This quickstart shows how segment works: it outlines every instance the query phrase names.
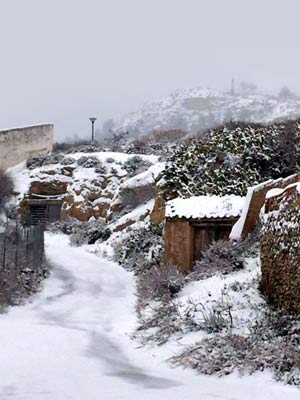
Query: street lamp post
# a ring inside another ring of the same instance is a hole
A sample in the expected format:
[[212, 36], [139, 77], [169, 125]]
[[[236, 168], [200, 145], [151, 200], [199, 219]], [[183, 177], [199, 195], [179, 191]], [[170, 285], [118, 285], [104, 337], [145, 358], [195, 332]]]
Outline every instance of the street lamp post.
[[91, 121], [92, 125], [92, 141], [94, 141], [94, 127], [95, 121], [98, 119], [94, 117], [90, 117], [89, 120]]

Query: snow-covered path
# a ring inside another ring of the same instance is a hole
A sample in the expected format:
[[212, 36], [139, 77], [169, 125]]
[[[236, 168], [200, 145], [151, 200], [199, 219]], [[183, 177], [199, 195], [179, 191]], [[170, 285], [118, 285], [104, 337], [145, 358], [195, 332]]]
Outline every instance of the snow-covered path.
[[53, 265], [53, 271], [42, 292], [35, 297], [31, 303], [25, 306], [12, 308], [8, 313], [0, 316], [0, 400], [14, 399], [31, 400], [77, 400], [158, 399], [171, 398], [175, 400], [190, 399], [212, 400], [219, 399], [230, 400], [253, 399], [260, 400], [299, 399], [300, 393], [297, 389], [274, 383], [268, 375], [239, 378], [233, 376], [223, 379], [212, 377], [199, 376], [190, 371], [178, 369], [170, 369], [158, 352], [148, 348], [138, 349], [137, 344], [128, 337], [135, 325], [134, 302], [134, 280], [131, 274], [116, 265], [87, 252], [82, 248], [74, 248], [69, 246], [68, 238], [62, 235], [47, 234], [46, 240], [48, 257]]

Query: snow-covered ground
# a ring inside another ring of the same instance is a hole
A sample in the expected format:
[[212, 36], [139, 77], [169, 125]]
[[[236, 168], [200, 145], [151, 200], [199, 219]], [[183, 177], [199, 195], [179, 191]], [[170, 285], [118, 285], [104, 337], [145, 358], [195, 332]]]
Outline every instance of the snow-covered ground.
[[27, 305], [10, 309], [8, 313], [0, 316], [0, 355], [1, 363], [0, 386], [0, 399], [45, 400], [66, 400], [155, 399], [171, 398], [175, 400], [190, 399], [213, 400], [217, 399], [232, 400], [264, 400], [299, 399], [299, 390], [274, 382], [269, 374], [260, 374], [250, 377], [231, 376], [223, 378], [200, 376], [191, 371], [170, 368], [165, 362], [166, 352], [160, 352], [149, 347], [139, 349], [137, 343], [129, 338], [136, 325], [134, 292], [135, 288], [134, 277], [119, 266], [88, 252], [83, 248], [70, 247], [67, 236], [59, 234], [47, 234], [46, 239], [47, 255], [53, 266], [51, 276], [46, 280], [44, 289]]

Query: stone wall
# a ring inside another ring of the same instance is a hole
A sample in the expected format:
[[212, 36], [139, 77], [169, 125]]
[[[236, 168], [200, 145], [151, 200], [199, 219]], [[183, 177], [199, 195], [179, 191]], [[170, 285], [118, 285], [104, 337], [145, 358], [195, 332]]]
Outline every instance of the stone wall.
[[261, 240], [261, 263], [262, 279], [261, 284], [263, 292], [266, 294], [270, 303], [279, 308], [285, 309], [293, 313], [300, 313], [300, 196], [295, 185], [294, 189], [289, 188], [277, 199], [281, 204], [277, 203], [275, 199], [269, 200], [266, 208], [268, 212], [263, 216], [263, 222]]
[[153, 209], [150, 215], [150, 219], [152, 224], [157, 224], [165, 220], [165, 204], [166, 202], [163, 195], [163, 191], [158, 187], [160, 186], [156, 186], [155, 200]]
[[258, 223], [261, 209], [265, 202], [266, 195], [268, 191], [274, 188], [285, 188], [286, 186], [299, 181], [299, 176], [297, 173], [286, 178], [282, 178], [275, 180], [270, 180], [249, 188], [247, 193], [246, 200], [246, 206], [243, 210], [243, 212], [238, 222], [239, 226], [239, 229], [233, 228], [231, 235], [230, 234], [231, 239], [243, 239], [247, 237], [249, 233], [253, 232]]
[[39, 125], [28, 127], [5, 130], [0, 131], [0, 169], [4, 170], [30, 158], [35, 155], [51, 152], [53, 147], [53, 125], [49, 124]]

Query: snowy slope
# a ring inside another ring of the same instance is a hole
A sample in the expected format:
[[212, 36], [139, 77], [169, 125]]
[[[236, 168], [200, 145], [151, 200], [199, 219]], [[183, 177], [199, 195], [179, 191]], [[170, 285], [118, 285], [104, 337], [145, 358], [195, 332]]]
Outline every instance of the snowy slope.
[[169, 398], [176, 400], [188, 399], [219, 400], [279, 400], [283, 399], [295, 400], [299, 398], [299, 390], [274, 382], [268, 374], [258, 374], [251, 377], [242, 377], [232, 376], [224, 378], [200, 376], [190, 371], [178, 369], [170, 369], [160, 353], [154, 354], [150, 348], [137, 348], [136, 343], [128, 337], [135, 327], [134, 290], [135, 285], [133, 276], [117, 265], [86, 252], [84, 248], [71, 248], [66, 237], [62, 235], [47, 234], [46, 241], [48, 258], [54, 264], [50, 278], [46, 281], [44, 290], [33, 299], [32, 303], [22, 307], [13, 308], [0, 318], [0, 331], [1, 343], [0, 354], [1, 362], [0, 395], [1, 400], [15, 399], [30, 400], [113, 400], [130, 400], [141, 399], [149, 400]]
[[127, 131], [131, 134], [146, 134], [154, 130], [169, 129], [182, 129], [190, 132], [194, 132], [211, 127], [230, 120], [235, 120], [255, 122], [267, 122], [280, 119], [296, 117], [300, 115], [300, 99], [295, 98], [283, 99], [260, 92], [253, 94], [238, 94], [233, 96], [226, 92], [219, 92], [211, 89], [196, 88], [177, 91], [165, 98], [150, 102], [146, 104], [140, 109], [135, 112], [131, 113], [116, 121], [114, 129], [117, 131]]

